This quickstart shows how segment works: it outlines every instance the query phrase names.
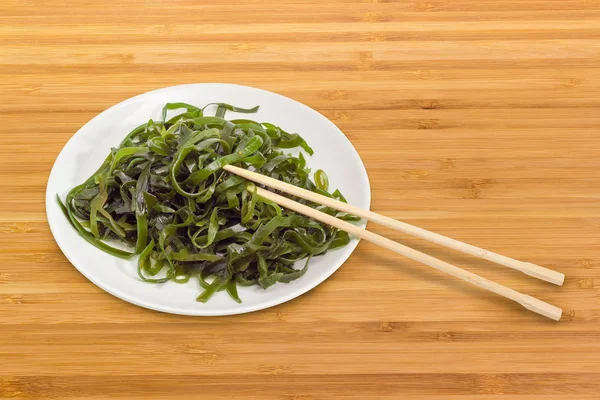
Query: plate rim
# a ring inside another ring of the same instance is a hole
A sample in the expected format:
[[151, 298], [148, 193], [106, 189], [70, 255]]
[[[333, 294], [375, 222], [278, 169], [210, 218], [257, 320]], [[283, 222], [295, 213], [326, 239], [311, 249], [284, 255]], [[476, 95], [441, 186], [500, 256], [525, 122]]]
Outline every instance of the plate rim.
[[[317, 114], [325, 121], [338, 131], [353, 151], [353, 155], [357, 160], [366, 178], [366, 184], [365, 191], [366, 195], [367, 209], [370, 209], [371, 201], [371, 190], [369, 176], [363, 161], [358, 152], [352, 143], [339, 127], [318, 111], [295, 99], [270, 91], [250, 86], [232, 83], [212, 82], [197, 82], [163, 87], [155, 89], [130, 97], [103, 110], [78, 128], [65, 143], [57, 154], [49, 173], [46, 185], [45, 202], [46, 219], [55, 242], [73, 267], [94, 285], [113, 296], [117, 298], [140, 307], [164, 313], [189, 316], [222, 316], [244, 314], [270, 308], [297, 298], [312, 290], [329, 278], [343, 265], [354, 252], [361, 239], [357, 238], [347, 245], [348, 253], [335, 268], [306, 286], [301, 286], [282, 295], [254, 305], [247, 305], [235, 303], [232, 307], [225, 310], [210, 310], [199, 308], [195, 311], [191, 311], [180, 308], [176, 308], [169, 306], [156, 306], [122, 292], [110, 286], [98, 282], [93, 275], [78, 267], [71, 252], [58, 231], [60, 229], [52, 221], [56, 210], [52, 211], [52, 207], [58, 208], [56, 201], [56, 193], [50, 193], [50, 183], [53, 176], [58, 170], [58, 162], [65, 150], [85, 127], [113, 110], [125, 107], [141, 97], [179, 88], [194, 86], [225, 86], [256, 90], [290, 101]], [[363, 221], [361, 226], [366, 227], [368, 221]]]

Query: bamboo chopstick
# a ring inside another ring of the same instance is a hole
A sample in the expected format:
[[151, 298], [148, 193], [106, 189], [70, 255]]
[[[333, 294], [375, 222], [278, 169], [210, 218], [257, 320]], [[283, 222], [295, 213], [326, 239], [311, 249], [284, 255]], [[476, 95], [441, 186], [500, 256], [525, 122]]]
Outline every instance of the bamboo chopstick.
[[562, 311], [560, 308], [486, 279], [475, 274], [391, 240], [332, 216], [269, 191], [257, 187], [257, 195], [289, 209], [369, 241], [417, 261], [471, 283], [482, 288], [517, 302], [527, 309], [557, 321], [561, 318]]
[[424, 229], [360, 208], [278, 180], [238, 167], [227, 165], [223, 169], [257, 183], [262, 184], [298, 197], [336, 209], [383, 225], [452, 249], [456, 250], [518, 270], [528, 275], [561, 286], [564, 281], [564, 274], [532, 263], [521, 261], [474, 246]]

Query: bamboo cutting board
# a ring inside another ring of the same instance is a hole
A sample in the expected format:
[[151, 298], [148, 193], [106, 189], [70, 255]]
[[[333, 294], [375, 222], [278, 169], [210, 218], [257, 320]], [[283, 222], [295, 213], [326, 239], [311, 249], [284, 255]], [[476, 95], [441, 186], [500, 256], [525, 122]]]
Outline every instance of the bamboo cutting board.
[[[279, 1], [45, 1], [3, 0], [0, 5], [0, 388], [0, 398], [71, 399], [270, 399], [293, 400], [340, 399], [492, 399], [500, 395], [520, 399], [598, 399], [600, 393], [600, 1], [560, 0], [295, 1], [287, 4]], [[344, 131], [364, 160], [372, 185], [372, 210], [512, 257], [556, 269], [568, 275], [562, 288], [527, 278], [522, 274], [370, 224], [371, 230], [563, 308], [563, 321], [555, 323], [460, 281], [364, 242], [338, 272], [315, 290], [286, 304], [246, 315], [212, 318], [192, 318], [152, 312], [120, 301], [91, 284], [70, 265], [54, 242], [45, 220], [44, 191], [50, 168], [61, 147], [80, 126], [104, 109], [131, 96], [160, 87], [191, 82], [230, 82], [259, 87], [292, 97], [322, 112]]]

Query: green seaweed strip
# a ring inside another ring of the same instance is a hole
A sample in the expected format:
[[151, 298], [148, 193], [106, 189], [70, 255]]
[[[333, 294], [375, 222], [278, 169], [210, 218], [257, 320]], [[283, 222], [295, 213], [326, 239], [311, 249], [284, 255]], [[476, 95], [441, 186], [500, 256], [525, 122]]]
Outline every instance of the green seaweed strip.
[[222, 109], [240, 113], [255, 113], [259, 110], [259, 106], [256, 106], [252, 108], [244, 108], [233, 106], [229, 104], [225, 103], [208, 103], [202, 110], [206, 109], [208, 106], [215, 105]]
[[223, 285], [222, 280], [222, 278], [218, 277], [216, 277], [212, 283], [198, 296], [196, 300], [203, 303], [207, 302], [221, 287]]
[[241, 304], [242, 302], [238, 294], [236, 281], [235, 280], [231, 280], [227, 283], [226, 288], [227, 293], [236, 301], [236, 302]]
[[107, 253], [120, 258], [127, 259], [131, 258], [135, 253], [128, 252], [112, 247], [101, 241], [97, 239], [88, 231], [84, 228], [81, 224], [71, 213], [62, 202], [59, 196], [57, 195], [57, 201], [61, 209], [71, 224], [78, 232], [83, 238], [91, 244]]
[[329, 186], [329, 182], [328, 178], [326, 174], [323, 170], [320, 169], [315, 172], [314, 176], [315, 180], [315, 184], [318, 189], [323, 191], [327, 191]]
[[202, 115], [202, 110], [197, 107], [194, 106], [186, 103], [180, 102], [177, 103], [168, 103], [163, 107], [161, 120], [164, 122], [166, 119], [167, 112], [170, 110], [185, 109], [188, 113], [190, 112], [194, 112], [198, 113], [197, 117]]

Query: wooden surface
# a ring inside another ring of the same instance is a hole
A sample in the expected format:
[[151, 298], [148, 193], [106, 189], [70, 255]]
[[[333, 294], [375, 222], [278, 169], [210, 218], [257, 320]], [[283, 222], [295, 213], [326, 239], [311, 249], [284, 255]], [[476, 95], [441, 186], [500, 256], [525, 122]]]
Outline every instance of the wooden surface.
[[[73, 399], [259, 399], [304, 400], [327, 399], [491, 399], [499, 396], [521, 399], [597, 399], [600, 395], [600, 1], [576, 0], [295, 1], [292, 5], [277, 1], [45, 1], [2, 0], [0, 8], [0, 398]], [[246, 315], [215, 318], [193, 318], [155, 313], [118, 300], [91, 284], [70, 265], [53, 241], [44, 216], [45, 183], [55, 157], [72, 133], [100, 111], [129, 97], [158, 87], [193, 82], [233, 82], [272, 90], [305, 103], [326, 115], [343, 130], [363, 158], [372, 183], [372, 210], [507, 255], [562, 271], [568, 276], [562, 289], [516, 272], [373, 225], [372, 230], [565, 309], [559, 324], [535, 315], [510, 302], [363, 241], [339, 272], [315, 290], [286, 304]]]

